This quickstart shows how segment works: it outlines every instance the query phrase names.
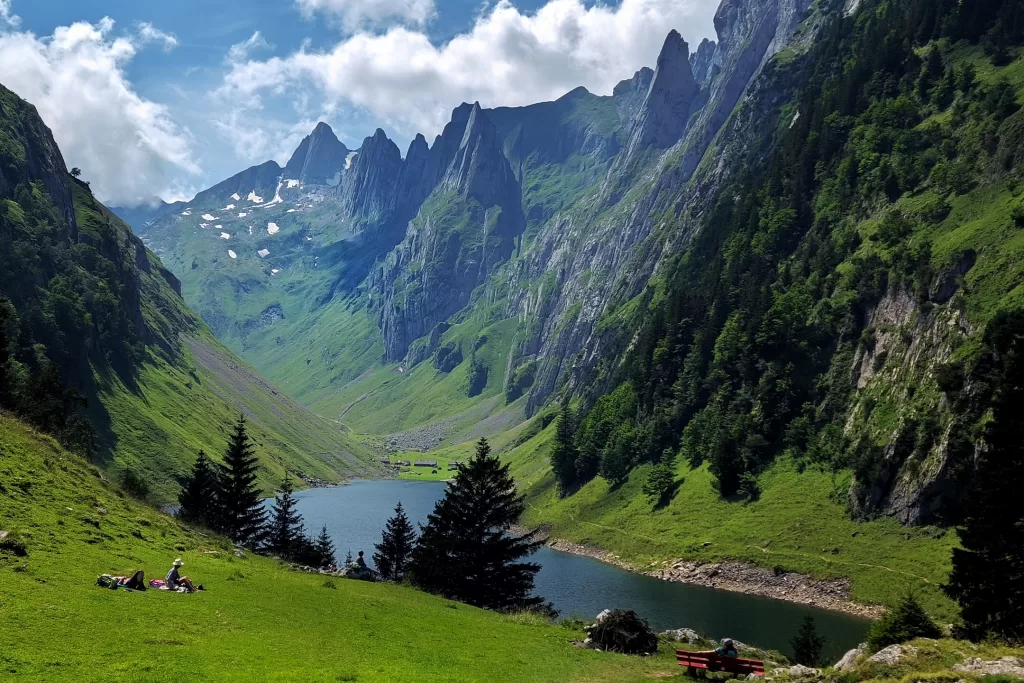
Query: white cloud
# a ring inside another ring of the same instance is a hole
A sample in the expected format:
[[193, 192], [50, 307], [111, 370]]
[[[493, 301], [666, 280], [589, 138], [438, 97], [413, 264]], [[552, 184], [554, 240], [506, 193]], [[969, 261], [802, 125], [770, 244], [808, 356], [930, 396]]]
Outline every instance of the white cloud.
[[174, 123], [166, 107], [137, 95], [123, 70], [136, 54], [141, 37], [113, 37], [114, 21], [106, 17], [94, 25], [84, 22], [56, 28], [52, 36], [40, 38], [29, 32], [0, 31], [0, 82], [36, 106], [45, 123], [51, 128], [69, 166], [80, 166], [100, 199], [115, 204], [136, 204], [157, 195], [176, 195], [181, 187], [180, 173], [199, 174], [200, 170], [193, 158], [193, 141], [189, 131]]
[[0, 24], [4, 24], [15, 27], [19, 25], [21, 21], [20, 17], [13, 13], [12, 6], [13, 0], [0, 0]]
[[[583, 0], [551, 0], [533, 14], [521, 12], [507, 0], [500, 0], [493, 8], [480, 14], [471, 30], [438, 47], [422, 32], [396, 26], [381, 35], [359, 33], [320, 53], [305, 47], [285, 57], [234, 62], [218, 93], [227, 100], [258, 108], [264, 98], [286, 98], [293, 102], [301, 92], [316, 92], [325, 112], [347, 102], [407, 132], [437, 133], [450, 116], [451, 109], [462, 101], [479, 101], [486, 107], [527, 104], [556, 98], [580, 84], [599, 94], [609, 94], [616, 83], [644, 65], [654, 65], [667, 31], [676, 27], [691, 43], [691, 50], [702, 37], [709, 36], [716, 0], [624, 0], [617, 6], [585, 4]], [[300, 0], [307, 4], [326, 5], [328, 0]]]
[[219, 136], [232, 145], [235, 153], [239, 158], [251, 163], [259, 163], [272, 159], [283, 165], [288, 160], [303, 137], [309, 134], [316, 124], [317, 120], [305, 118], [297, 122], [286, 122], [257, 115], [240, 107], [234, 107], [226, 114], [211, 120]]
[[169, 52], [178, 46], [178, 40], [173, 34], [169, 34], [158, 29], [151, 23], [144, 22], [139, 23], [139, 29], [138, 33], [140, 41], [144, 43], [153, 42], [163, 42], [165, 51]]
[[260, 31], [256, 30], [249, 39], [232, 45], [228, 54], [228, 60], [232, 62], [243, 60], [253, 51], [257, 49], [269, 49], [274, 47], [263, 36]]
[[423, 25], [435, 15], [435, 0], [295, 0], [303, 16], [309, 17], [318, 12], [324, 13], [341, 21], [343, 27], [348, 31], [354, 31], [367, 26], [380, 25], [389, 20], [396, 20], [417, 25]]

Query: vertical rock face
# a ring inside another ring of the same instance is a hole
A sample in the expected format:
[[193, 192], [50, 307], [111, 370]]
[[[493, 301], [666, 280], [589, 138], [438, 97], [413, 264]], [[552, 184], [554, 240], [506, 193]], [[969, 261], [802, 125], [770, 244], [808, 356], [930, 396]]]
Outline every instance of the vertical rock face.
[[641, 149], [650, 146], [660, 149], [666, 149], [677, 142], [685, 130], [692, 106], [700, 90], [690, 66], [688, 46], [677, 31], [673, 30], [669, 34], [660, 53], [652, 82], [635, 121], [626, 152], [627, 156], [631, 156]]
[[612, 91], [622, 124], [626, 126], [632, 125], [645, 99], [654, 77], [654, 70], [648, 67], [643, 67], [635, 73], [633, 77], [619, 82]]
[[[519, 183], [503, 153], [498, 131], [478, 103], [469, 108], [457, 108], [453, 120], [431, 150], [431, 156], [425, 163], [438, 162], [452, 154], [440, 182], [409, 224], [406, 236], [370, 278], [369, 289], [377, 294], [380, 328], [384, 337], [385, 359], [393, 361], [403, 358], [412, 342], [467, 305], [472, 291], [489, 277], [492, 270], [511, 256], [517, 238], [524, 226]], [[417, 146], [412, 158], [418, 165], [423, 158], [421, 146]]]
[[402, 158], [398, 148], [379, 127], [373, 136], [365, 139], [350, 168], [344, 175], [338, 189], [342, 208], [349, 216], [369, 222], [386, 222], [394, 211], [397, 194], [396, 182], [402, 169]]
[[284, 169], [284, 178], [298, 180], [306, 184], [324, 185], [337, 176], [344, 169], [346, 158], [349, 152], [346, 146], [338, 140], [330, 126], [320, 121], [309, 136], [305, 137], [295, 151]]
[[717, 44], [705, 37], [702, 41], [695, 52], [690, 55], [690, 61], [696, 83], [703, 85], [709, 78], [713, 76], [712, 68]]

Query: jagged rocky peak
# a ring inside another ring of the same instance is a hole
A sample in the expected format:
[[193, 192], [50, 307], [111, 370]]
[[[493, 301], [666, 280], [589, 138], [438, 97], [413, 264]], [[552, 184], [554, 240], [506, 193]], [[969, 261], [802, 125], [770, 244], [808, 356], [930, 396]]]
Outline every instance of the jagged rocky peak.
[[350, 151], [336, 136], [328, 124], [320, 121], [310, 135], [306, 136], [299, 145], [284, 169], [284, 178], [298, 180], [305, 184], [336, 184], [341, 172], [345, 167], [347, 158]]
[[485, 205], [499, 203], [511, 185], [518, 185], [503, 152], [496, 129], [478, 103], [474, 103], [471, 107], [459, 147], [445, 175], [444, 184], [447, 189], [474, 197]]
[[678, 141], [684, 132], [692, 106], [700, 91], [690, 66], [688, 45], [677, 31], [672, 30], [668, 35], [659, 56], [651, 84], [637, 117], [631, 134], [627, 153], [631, 155], [640, 149], [650, 146], [660, 149], [669, 148]]
[[634, 74], [632, 78], [621, 81], [614, 87], [613, 94], [621, 122], [626, 126], [631, 125], [639, 111], [650, 88], [654, 75], [654, 70], [648, 67], [643, 67]]
[[696, 51], [690, 55], [690, 62], [694, 77], [698, 84], [703, 84], [710, 78], [714, 77], [713, 62], [717, 46], [716, 42], [706, 38], [701, 41]]
[[363, 142], [358, 154], [352, 158], [350, 166], [343, 176], [338, 190], [341, 203], [350, 215], [370, 219], [381, 219], [389, 215], [394, 207], [397, 188], [395, 181], [402, 169], [403, 163], [400, 150], [394, 142], [390, 140], [382, 129], [378, 128], [372, 137], [367, 137]]

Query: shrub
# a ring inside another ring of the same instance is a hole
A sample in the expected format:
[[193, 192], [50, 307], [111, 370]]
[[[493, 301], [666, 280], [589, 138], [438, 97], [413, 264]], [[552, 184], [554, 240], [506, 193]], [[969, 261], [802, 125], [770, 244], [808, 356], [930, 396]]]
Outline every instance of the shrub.
[[0, 552], [12, 554], [17, 557], [26, 557], [28, 554], [26, 545], [23, 539], [16, 533], [12, 532], [0, 531]]
[[617, 609], [609, 612], [605, 617], [588, 629], [589, 636], [594, 644], [603, 650], [629, 654], [649, 654], [657, 651], [658, 643], [657, 636], [646, 620], [642, 619], [635, 611]]
[[122, 489], [131, 496], [139, 500], [145, 500], [148, 496], [150, 491], [148, 483], [139, 475], [133, 470], [128, 469], [123, 471], [120, 478], [120, 484]]
[[1024, 227], [1024, 201], [1016, 203], [1011, 209], [1011, 217], [1016, 227]]
[[871, 627], [868, 638], [868, 645], [873, 652], [893, 644], [898, 644], [918, 638], [937, 638], [942, 635], [941, 630], [928, 615], [912, 593], [908, 593], [898, 605], [889, 611]]

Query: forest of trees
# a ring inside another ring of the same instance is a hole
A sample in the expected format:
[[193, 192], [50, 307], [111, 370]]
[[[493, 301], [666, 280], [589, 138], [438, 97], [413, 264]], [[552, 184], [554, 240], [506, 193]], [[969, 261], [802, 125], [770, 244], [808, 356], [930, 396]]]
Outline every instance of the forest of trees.
[[[808, 53], [764, 76], [794, 90], [796, 117], [789, 108], [785, 125], [757, 127], [763, 136], [779, 136], [773, 145], [751, 144], [753, 150], [773, 148], [767, 158], [751, 157], [718, 193], [718, 200], [692, 244], [664, 269], [663, 290], [647, 292], [645, 319], [625, 363], [618, 364], [612, 390], [589, 404], [575, 426], [572, 443], [560, 441], [553, 463], [561, 491], [570, 493], [598, 475], [617, 486], [639, 465], [665, 463], [675, 454], [695, 467], [707, 462], [722, 496], [750, 499], [758, 495], [756, 475], [787, 449], [800, 462], [853, 470], [861, 487], [869, 488], [881, 464], [881, 448], [842, 429], [853, 390], [849, 369], [858, 348], [872, 343], [864, 315], [889, 291], [909, 291], [927, 311], [932, 273], [930, 242], [909, 236], [946, 216], [951, 198], [969, 191], [994, 163], [994, 140], [1013, 133], [1021, 118], [1013, 87], [1006, 82], [982, 83], [970, 65], [954, 65], [949, 53], [958, 40], [979, 44], [996, 57], [1024, 36], [1024, 11], [1020, 3], [994, 0], [872, 0], [862, 12], [834, 19]], [[912, 214], [893, 209], [883, 213], [866, 258], [857, 224], [885, 205], [927, 185], [930, 199]], [[939, 432], [932, 414], [907, 424], [905, 456], [930, 450]], [[982, 400], [955, 406], [965, 434], [982, 413], [989, 379], [973, 383]], [[972, 378], [991, 369], [992, 353], [982, 354], [977, 367], [963, 369]], [[663, 471], [651, 485], [652, 496], [671, 489]], [[967, 443], [954, 445], [962, 458], [971, 450]]]

